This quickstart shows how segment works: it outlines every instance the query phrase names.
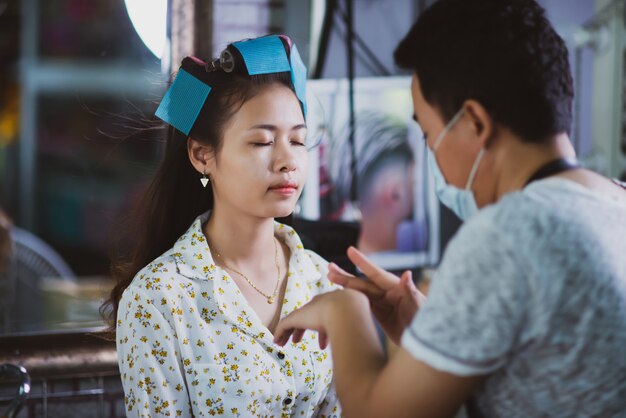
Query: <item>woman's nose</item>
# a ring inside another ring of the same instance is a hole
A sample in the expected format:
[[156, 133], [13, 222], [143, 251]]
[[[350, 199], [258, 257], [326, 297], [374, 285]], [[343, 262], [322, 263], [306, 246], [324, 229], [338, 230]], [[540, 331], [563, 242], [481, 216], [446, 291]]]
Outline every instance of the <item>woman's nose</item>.
[[275, 157], [274, 166], [276, 171], [285, 172], [291, 172], [296, 170], [298, 166], [293, 149], [291, 148], [291, 144], [287, 143], [278, 145], [275, 149]]

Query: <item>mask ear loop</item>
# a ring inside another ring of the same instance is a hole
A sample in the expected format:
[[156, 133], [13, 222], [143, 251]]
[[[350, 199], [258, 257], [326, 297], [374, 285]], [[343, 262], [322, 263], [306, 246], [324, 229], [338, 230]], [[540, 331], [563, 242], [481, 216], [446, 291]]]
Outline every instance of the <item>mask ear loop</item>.
[[475, 161], [470, 173], [466, 186], [465, 190], [470, 190], [477, 172], [480, 162], [483, 157], [485, 150], [486, 149], [482, 148], [481, 149]]
[[461, 108], [446, 125], [436, 140], [433, 146], [433, 152], [435, 152], [444, 138], [445, 136], [456, 123], [460, 119], [464, 112], [464, 108]]

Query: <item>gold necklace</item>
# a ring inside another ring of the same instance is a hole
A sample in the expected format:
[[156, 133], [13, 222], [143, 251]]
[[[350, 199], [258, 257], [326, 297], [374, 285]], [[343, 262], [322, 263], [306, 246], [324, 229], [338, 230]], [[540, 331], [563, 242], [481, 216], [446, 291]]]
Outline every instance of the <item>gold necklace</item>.
[[281, 276], [279, 263], [278, 262], [278, 247], [276, 241], [278, 240], [274, 237], [275, 257], [275, 263], [277, 270], [277, 279], [275, 287], [273, 292], [269, 295], [265, 293], [256, 286], [246, 275], [232, 267], [228, 266], [216, 247], [212, 245], [211, 246], [214, 250], [216, 255], [221, 261], [223, 266], [228, 269], [238, 274], [245, 279], [246, 282], [255, 290], [266, 298], [268, 304], [272, 304], [275, 300], [278, 290]]

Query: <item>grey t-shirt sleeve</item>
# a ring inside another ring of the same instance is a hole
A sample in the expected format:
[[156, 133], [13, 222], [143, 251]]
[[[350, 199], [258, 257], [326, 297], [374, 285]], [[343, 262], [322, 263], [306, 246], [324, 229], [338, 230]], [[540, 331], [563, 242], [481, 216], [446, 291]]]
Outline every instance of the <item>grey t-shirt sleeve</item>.
[[403, 335], [402, 346], [416, 358], [439, 370], [462, 376], [488, 374], [503, 365], [514, 349], [524, 321], [528, 300], [528, 291], [525, 275], [516, 261], [515, 244], [500, 233], [490, 220], [481, 213], [461, 228], [457, 235], [450, 243], [433, 281], [427, 300]]

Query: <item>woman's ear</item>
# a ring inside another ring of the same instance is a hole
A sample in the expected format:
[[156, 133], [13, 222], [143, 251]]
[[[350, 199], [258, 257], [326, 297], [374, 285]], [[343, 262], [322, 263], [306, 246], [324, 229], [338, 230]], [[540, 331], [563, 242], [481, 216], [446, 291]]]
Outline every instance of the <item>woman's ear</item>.
[[211, 164], [214, 159], [211, 147], [190, 137], [187, 140], [187, 148], [190, 161], [193, 166], [198, 172], [207, 174], [211, 173]]
[[474, 137], [478, 139], [481, 146], [481, 148], [487, 148], [495, 130], [495, 122], [492, 117], [482, 104], [475, 100], [466, 100], [463, 105], [466, 114], [469, 118], [471, 123], [471, 129]]

